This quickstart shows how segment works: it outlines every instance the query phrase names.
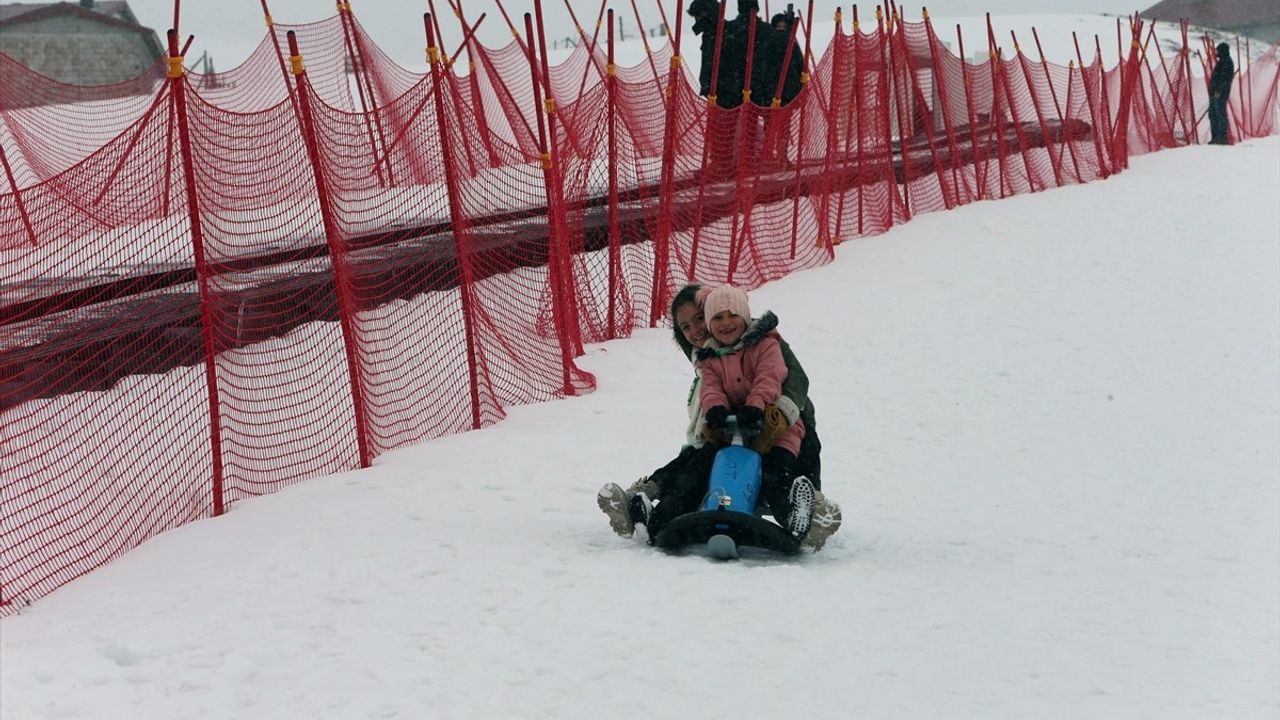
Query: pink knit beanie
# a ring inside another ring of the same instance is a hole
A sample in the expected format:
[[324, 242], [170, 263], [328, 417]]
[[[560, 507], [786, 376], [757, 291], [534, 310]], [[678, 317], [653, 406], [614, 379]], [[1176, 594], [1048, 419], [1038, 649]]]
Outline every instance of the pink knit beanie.
[[748, 322], [751, 318], [746, 291], [727, 284], [709, 288], [704, 286], [698, 293], [698, 299], [702, 303], [704, 316], [708, 321], [721, 312], [726, 310]]

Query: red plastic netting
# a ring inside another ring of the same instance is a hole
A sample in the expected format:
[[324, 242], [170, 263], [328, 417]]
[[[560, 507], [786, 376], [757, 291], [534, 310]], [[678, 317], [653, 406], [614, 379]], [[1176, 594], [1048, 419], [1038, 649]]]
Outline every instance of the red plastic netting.
[[[95, 89], [58, 85], [0, 56], [0, 491], [0, 613], [8, 612], [164, 531], [315, 475], [364, 466], [385, 450], [493, 423], [511, 406], [591, 391], [595, 380], [573, 364], [585, 343], [622, 336], [663, 319], [671, 293], [688, 280], [731, 281], [747, 287], [828, 262], [841, 242], [907, 222], [916, 214], [1106, 177], [1125, 168], [1130, 155], [1207, 140], [1205, 80], [1184, 27], [1180, 47], [1168, 53], [1140, 22], [1119, 35], [1119, 63], [1105, 68], [1100, 41], [1066, 67], [1042, 61], [1012, 38], [1009, 53], [988, 33], [989, 62], [970, 64], [947, 50], [926, 21], [841, 31], [817, 58], [798, 40], [790, 51], [805, 58], [801, 92], [775, 108], [770, 97], [700, 97], [694, 75], [663, 46], [633, 68], [612, 65], [610, 33], [595, 31], [563, 62], [547, 68], [538, 39], [528, 32], [501, 49], [466, 42], [467, 73], [459, 75], [458, 50], [433, 51], [427, 75], [399, 68], [347, 14], [296, 28], [275, 25], [246, 63], [226, 73], [198, 75], [159, 65], [130, 82]], [[1229, 107], [1234, 138], [1275, 132], [1278, 57], [1273, 47], [1240, 71]]]

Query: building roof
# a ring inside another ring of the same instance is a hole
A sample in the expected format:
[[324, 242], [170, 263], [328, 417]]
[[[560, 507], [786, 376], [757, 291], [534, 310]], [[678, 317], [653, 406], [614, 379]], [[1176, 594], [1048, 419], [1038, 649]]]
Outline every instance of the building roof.
[[[141, 27], [126, 0], [107, 0], [94, 3], [94, 8], [86, 9], [78, 3], [61, 2], [57, 3], [12, 3], [0, 4], [0, 24], [5, 24], [22, 17], [24, 22], [47, 16], [69, 12], [73, 14], [88, 14], [96, 20], [106, 20], [113, 24], [120, 24]], [[31, 17], [23, 17], [33, 13], [39, 13]]]
[[1193, 25], [1218, 28], [1231, 28], [1280, 22], [1280, 4], [1274, 0], [1162, 0], [1141, 13], [1142, 17], [1156, 20], [1175, 21], [1186, 17]]
[[108, 26], [139, 33], [147, 44], [153, 55], [158, 58], [166, 54], [154, 30], [141, 26], [136, 19], [126, 0], [108, 0], [95, 3], [93, 9], [86, 9], [78, 3], [9, 3], [0, 5], [0, 28], [16, 26], [60, 15], [75, 15]]

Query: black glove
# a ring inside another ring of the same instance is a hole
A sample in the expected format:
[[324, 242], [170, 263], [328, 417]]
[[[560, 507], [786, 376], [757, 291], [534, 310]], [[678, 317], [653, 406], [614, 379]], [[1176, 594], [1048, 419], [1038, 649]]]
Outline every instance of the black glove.
[[723, 406], [714, 406], [706, 411], [705, 416], [705, 420], [707, 428], [714, 431], [721, 431], [726, 429], [729, 412], [728, 408]]
[[756, 407], [747, 405], [738, 409], [737, 416], [738, 425], [744, 435], [758, 435], [763, 429], [763, 410]]

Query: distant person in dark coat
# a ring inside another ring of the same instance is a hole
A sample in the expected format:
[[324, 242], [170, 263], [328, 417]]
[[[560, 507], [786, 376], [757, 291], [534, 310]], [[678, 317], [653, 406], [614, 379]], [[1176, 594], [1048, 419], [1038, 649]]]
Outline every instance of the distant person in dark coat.
[[[715, 0], [693, 0], [688, 9], [688, 13], [694, 18], [693, 33], [701, 37], [700, 94], [704, 97], [710, 97], [717, 39], [716, 31], [719, 20], [720, 4]], [[721, 57], [716, 86], [716, 104], [723, 108], [734, 108], [741, 104], [742, 78], [741, 73], [741, 60], [733, 61], [731, 43], [726, 36], [726, 42], [722, 42]]]
[[1209, 144], [1226, 145], [1230, 144], [1228, 114], [1227, 106], [1233, 84], [1235, 69], [1228, 44], [1224, 42], [1217, 45], [1217, 61], [1213, 69], [1209, 82], [1210, 102], [1208, 112], [1211, 131], [1211, 139]]

